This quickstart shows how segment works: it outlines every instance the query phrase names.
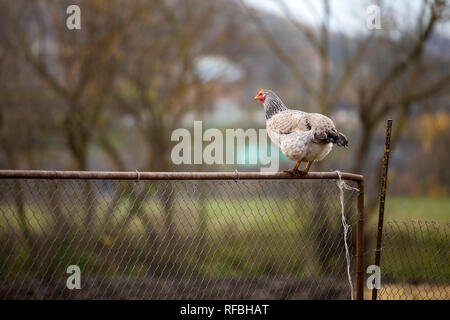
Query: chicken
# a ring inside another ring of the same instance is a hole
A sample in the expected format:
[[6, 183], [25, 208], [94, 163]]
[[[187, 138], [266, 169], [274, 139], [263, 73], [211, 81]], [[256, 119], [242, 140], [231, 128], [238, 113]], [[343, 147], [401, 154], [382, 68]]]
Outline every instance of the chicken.
[[[343, 134], [337, 131], [332, 120], [324, 115], [317, 113], [309, 113], [297, 110], [288, 109], [279, 97], [271, 90], [260, 89], [254, 99], [262, 102], [264, 107], [267, 132], [272, 142], [276, 144], [287, 158], [296, 162], [295, 168], [285, 171], [295, 175], [306, 175], [314, 161], [321, 161], [331, 151], [333, 144], [342, 147], [348, 145], [348, 140]], [[307, 162], [306, 168], [302, 171], [297, 170], [303, 161]]]

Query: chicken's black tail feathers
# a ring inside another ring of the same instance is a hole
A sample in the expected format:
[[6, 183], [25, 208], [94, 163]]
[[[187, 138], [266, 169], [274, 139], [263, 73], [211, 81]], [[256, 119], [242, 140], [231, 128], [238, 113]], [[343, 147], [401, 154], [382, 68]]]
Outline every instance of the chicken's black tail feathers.
[[316, 139], [322, 143], [331, 143], [335, 144], [340, 147], [343, 147], [348, 146], [348, 141], [346, 137], [341, 133], [334, 129], [331, 129], [331, 130], [319, 132], [316, 132], [314, 136], [315, 138]]
[[342, 134], [343, 133], [337, 132], [337, 137], [333, 143], [340, 147], [344, 147], [348, 146], [348, 142], [347, 138]]

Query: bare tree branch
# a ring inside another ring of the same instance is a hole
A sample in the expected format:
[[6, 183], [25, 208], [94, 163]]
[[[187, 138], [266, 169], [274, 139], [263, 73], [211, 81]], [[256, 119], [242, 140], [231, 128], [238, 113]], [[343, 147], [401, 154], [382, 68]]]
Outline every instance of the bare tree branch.
[[[372, 94], [369, 98], [368, 105], [374, 106], [381, 98], [384, 92], [389, 86], [392, 82], [396, 80], [415, 60], [419, 59], [422, 54], [424, 49], [424, 45], [431, 35], [435, 25], [439, 18], [439, 16], [436, 10], [432, 10], [431, 16], [424, 30], [419, 34], [418, 38], [415, 43], [411, 50], [408, 54], [406, 58], [399, 60], [392, 65], [387, 73], [378, 83], [375, 87]], [[421, 27], [418, 28], [421, 30]], [[419, 25], [421, 24], [419, 21]]]
[[272, 35], [267, 29], [261, 19], [254, 11], [250, 9], [240, 0], [241, 4], [245, 9], [249, 16], [259, 28], [261, 32], [263, 37], [271, 49], [279, 59], [283, 61], [287, 66], [289, 66], [294, 76], [305, 89], [309, 93], [316, 98], [321, 98], [321, 94], [313, 85], [303, 73], [298, 66], [295, 60], [288, 54], [285, 51], [276, 41]]

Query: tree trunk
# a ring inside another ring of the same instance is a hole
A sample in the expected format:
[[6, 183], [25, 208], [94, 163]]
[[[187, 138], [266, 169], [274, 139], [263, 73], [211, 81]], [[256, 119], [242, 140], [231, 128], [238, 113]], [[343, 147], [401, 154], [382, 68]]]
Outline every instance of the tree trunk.
[[58, 181], [49, 181], [48, 186], [49, 190], [51, 190], [51, 194], [49, 194], [50, 207], [54, 220], [54, 226], [55, 230], [59, 230], [60, 236], [63, 237], [65, 236], [66, 232], [68, 232], [70, 228], [70, 225], [63, 213], [62, 213], [60, 205], [60, 192], [58, 186]]
[[[94, 216], [96, 207], [94, 190], [92, 186], [92, 181], [88, 180], [83, 181], [84, 205], [83, 205], [85, 212], [85, 222], [84, 220], [85, 227], [88, 233], [92, 233], [95, 229], [95, 225]], [[84, 171], [88, 170], [87, 161], [86, 151], [86, 147], [83, 147], [83, 152], [79, 155], [79, 159], [78, 163], [79, 167], [79, 170]]]
[[29, 228], [25, 210], [23, 190], [20, 182], [15, 180], [14, 185], [14, 198], [16, 205], [17, 209], [17, 213], [21, 229], [26, 241], [30, 248], [32, 247], [33, 243], [30, 229]]
[[[160, 201], [162, 205], [163, 211], [164, 223], [167, 234], [165, 239], [172, 239], [173, 241], [177, 241], [177, 235], [176, 228], [174, 222], [174, 211], [172, 206], [174, 199], [174, 191], [173, 193], [174, 182], [170, 181], [167, 181], [167, 187], [165, 191], [161, 195]], [[161, 139], [154, 139], [159, 137], [155, 134], [151, 142], [152, 152], [151, 161], [148, 166], [148, 167], [153, 169], [157, 171], [166, 171], [170, 169], [170, 165], [167, 160], [170, 154], [167, 143]], [[169, 131], [162, 128], [157, 128], [160, 137], [161, 132], [165, 132]]]
[[[391, 139], [391, 155], [392, 151], [398, 142], [402, 134], [406, 128], [408, 123], [409, 115], [409, 104], [402, 107], [400, 116], [395, 126]], [[377, 205], [378, 205], [377, 200], [378, 199], [378, 193], [373, 193], [377, 195], [377, 196], [373, 197], [369, 197], [367, 202], [366, 207], [368, 211], [374, 211]], [[377, 176], [374, 180], [374, 190], [379, 191], [381, 184], [381, 179]], [[380, 160], [377, 166], [377, 170], [376, 172], [381, 174], [382, 166], [382, 161]]]
[[[87, 142], [86, 137], [73, 132], [68, 132], [69, 144], [76, 163], [77, 170], [84, 171], [88, 171], [88, 163], [87, 150], [88, 146]], [[93, 191], [92, 184], [90, 180], [84, 180], [82, 183], [83, 195], [83, 199], [84, 219], [84, 223], [87, 233], [93, 232], [95, 225], [94, 216], [96, 207], [95, 204], [95, 197]]]
[[206, 256], [207, 251], [208, 227], [208, 211], [205, 202], [206, 202], [205, 195], [207, 188], [207, 184], [203, 181], [199, 181], [197, 192], [199, 193], [198, 200], [198, 223], [196, 247], [196, 256], [198, 259], [199, 263], [204, 264]]
[[373, 135], [374, 127], [367, 122], [365, 124], [363, 121], [362, 130], [363, 130], [361, 139], [360, 139], [356, 153], [356, 156], [352, 171], [353, 173], [357, 173], [362, 174], [364, 170], [368, 157], [371, 143]]

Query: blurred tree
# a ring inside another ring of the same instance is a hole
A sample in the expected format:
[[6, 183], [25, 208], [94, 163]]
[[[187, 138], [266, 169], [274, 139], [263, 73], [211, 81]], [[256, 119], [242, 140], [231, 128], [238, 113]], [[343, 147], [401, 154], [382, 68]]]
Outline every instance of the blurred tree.
[[[122, 114], [131, 116], [145, 143], [141, 150], [146, 152], [144, 163], [134, 163], [135, 167], [153, 171], [168, 171], [172, 169], [170, 158], [170, 133], [179, 126], [181, 120], [189, 110], [202, 110], [208, 100], [206, 84], [202, 82], [196, 71], [196, 59], [215, 45], [220, 37], [211, 37], [209, 25], [214, 17], [216, 7], [214, 2], [191, 0], [189, 1], [157, 1], [143, 4], [140, 22], [132, 29], [133, 37], [126, 43], [127, 58], [123, 64], [123, 79], [115, 97]], [[176, 233], [174, 229], [172, 202], [174, 193], [167, 190], [160, 194], [164, 212], [165, 225], [168, 233], [167, 238], [176, 243]], [[131, 219], [136, 215], [146, 219], [142, 207], [142, 203], [149, 193], [148, 188], [143, 188], [139, 193], [127, 220]], [[114, 163], [124, 163], [119, 154], [110, 152], [110, 156], [115, 158]], [[104, 141], [105, 146], [112, 151], [108, 142]], [[146, 226], [152, 225], [147, 221]]]
[[[16, 56], [20, 56], [35, 74], [49, 89], [50, 93], [60, 104], [59, 109], [40, 118], [45, 121], [60, 120], [58, 132], [64, 137], [66, 146], [74, 160], [74, 170], [89, 170], [88, 151], [96, 130], [102, 119], [103, 113], [110, 102], [108, 90], [113, 86], [119, 61], [122, 55], [120, 45], [128, 27], [134, 19], [135, 12], [128, 6], [116, 1], [81, 1], [83, 20], [82, 31], [71, 31], [66, 28], [65, 8], [70, 4], [66, 1], [25, 1], [19, 1], [15, 9], [21, 13], [16, 15], [16, 21], [10, 21], [15, 33], [7, 34], [4, 39]], [[93, 226], [93, 208], [94, 194], [88, 182], [84, 191], [85, 226], [90, 230]], [[38, 110], [37, 105], [32, 108]]]
[[[422, 7], [414, 25], [407, 28], [401, 36], [392, 36], [389, 29], [368, 31], [355, 42], [342, 35], [339, 42], [342, 59], [338, 63], [332, 55], [330, 38], [332, 34], [330, 23], [333, 12], [329, 0], [322, 0], [322, 13], [314, 16], [320, 20], [320, 27], [316, 29], [299, 21], [283, 0], [276, 1], [287, 19], [297, 30], [301, 48], [292, 47], [292, 41], [288, 42], [271, 32], [270, 27], [265, 20], [265, 14], [249, 8], [243, 0], [239, 0], [245, 11], [257, 27], [268, 47], [278, 59], [290, 69], [294, 78], [312, 103], [314, 110], [329, 116], [343, 101], [352, 106], [358, 115], [361, 126], [360, 136], [353, 161], [352, 172], [362, 173], [378, 186], [379, 181], [376, 177], [381, 170], [380, 166], [376, 172], [366, 170], [375, 131], [388, 115], [395, 114], [397, 119], [391, 145], [394, 147], [405, 128], [413, 104], [445, 92], [450, 84], [450, 69], [436, 68], [436, 56], [426, 53], [426, 45], [430, 40], [436, 26], [443, 18], [448, 6], [445, 0], [423, 1]], [[327, 270], [331, 257], [322, 252], [320, 244], [324, 236], [330, 228], [326, 223], [319, 227], [314, 225], [311, 233], [315, 235], [318, 249], [316, 253], [323, 270]], [[378, 192], [367, 192], [368, 197], [366, 209], [370, 215], [376, 205]], [[389, 8], [379, 1], [378, 5], [382, 7], [383, 17], [389, 17]], [[310, 52], [306, 62], [298, 53], [306, 51]], [[318, 202], [312, 213], [323, 210], [322, 204]], [[397, 24], [395, 30], [398, 34], [400, 29]], [[310, 45], [305, 50], [304, 42]], [[389, 24], [384, 20], [384, 27]], [[320, 169], [320, 164], [315, 166]]]
[[414, 136], [422, 146], [421, 151], [417, 156], [417, 163], [420, 163], [420, 158], [428, 158], [431, 162], [431, 166], [425, 168], [423, 165], [419, 168], [424, 174], [427, 177], [423, 183], [421, 192], [433, 196], [444, 196], [449, 194], [450, 190], [450, 172], [448, 165], [450, 159], [450, 155], [446, 146], [450, 146], [450, 116], [448, 112], [440, 111], [435, 114], [424, 114], [414, 121], [414, 128], [418, 129], [413, 131]]
[[[431, 39], [437, 24], [448, 22], [449, 3], [443, 0], [423, 1], [421, 9], [415, 20], [415, 24], [407, 27], [403, 32], [399, 25], [400, 16], [391, 14], [389, 6], [383, 6], [383, 1], [378, 1], [378, 5], [382, 7], [383, 17], [396, 21], [383, 21], [383, 30], [374, 30], [359, 38], [356, 44], [343, 35], [340, 42], [343, 61], [340, 67], [333, 61], [330, 49], [330, 21], [333, 14], [329, 0], [322, 0], [323, 13], [314, 15], [321, 21], [318, 30], [300, 22], [283, 0], [275, 1], [283, 11], [285, 17], [298, 31], [300, 38], [310, 45], [311, 51], [317, 58], [311, 61], [316, 62], [317, 72], [311, 72], [302, 60], [295, 57], [293, 49], [289, 48], [271, 33], [260, 13], [247, 7], [242, 0], [241, 3], [249, 16], [258, 28], [268, 47], [283, 63], [289, 67], [300, 86], [308, 96], [318, 112], [328, 115], [344, 101], [355, 107], [361, 124], [361, 133], [356, 149], [352, 168], [352, 172], [360, 172], [372, 177], [366, 170], [375, 131], [388, 115], [395, 115], [397, 119], [393, 136], [393, 147], [404, 130], [414, 104], [442, 94], [450, 87], [450, 78], [449, 61], [426, 51], [427, 44]], [[371, 197], [368, 207], [373, 207], [376, 197]]]

